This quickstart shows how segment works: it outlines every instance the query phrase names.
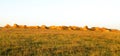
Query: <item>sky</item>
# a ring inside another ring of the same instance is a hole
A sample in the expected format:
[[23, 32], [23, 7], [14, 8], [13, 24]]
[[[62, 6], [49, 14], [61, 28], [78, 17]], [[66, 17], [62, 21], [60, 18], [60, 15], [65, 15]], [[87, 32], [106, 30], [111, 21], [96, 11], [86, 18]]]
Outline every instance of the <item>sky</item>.
[[120, 0], [0, 0], [0, 26], [4, 26], [4, 25], [8, 24], [12, 25], [16, 23], [16, 24], [25, 25], [48, 25], [46, 26], [55, 25], [64, 25], [68, 26], [72, 25], [77, 26], [83, 26], [88, 25], [90, 27], [104, 27], [116, 29], [120, 29]]

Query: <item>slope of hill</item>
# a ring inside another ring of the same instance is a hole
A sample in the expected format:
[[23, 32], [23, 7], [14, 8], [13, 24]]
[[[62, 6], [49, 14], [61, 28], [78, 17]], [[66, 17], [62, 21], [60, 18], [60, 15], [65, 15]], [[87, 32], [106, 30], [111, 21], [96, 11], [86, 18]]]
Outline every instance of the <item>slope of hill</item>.
[[45, 30], [34, 28], [34, 29], [14, 28], [2, 28], [0, 31], [0, 56], [120, 56], [120, 32], [110, 32], [92, 31], [86, 31], [76, 30], [72, 31], [68, 30], [51, 30], [47, 29]]

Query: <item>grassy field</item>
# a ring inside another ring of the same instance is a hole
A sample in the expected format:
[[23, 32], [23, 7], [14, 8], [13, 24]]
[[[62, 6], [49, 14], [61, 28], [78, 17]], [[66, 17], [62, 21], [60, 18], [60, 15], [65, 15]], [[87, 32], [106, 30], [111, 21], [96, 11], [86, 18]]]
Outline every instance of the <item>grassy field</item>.
[[69, 30], [49, 30], [33, 29], [13, 29], [1, 28], [0, 31], [0, 56], [120, 56], [120, 32], [107, 32], [91, 31], [87, 31], [73, 30], [75, 31]]

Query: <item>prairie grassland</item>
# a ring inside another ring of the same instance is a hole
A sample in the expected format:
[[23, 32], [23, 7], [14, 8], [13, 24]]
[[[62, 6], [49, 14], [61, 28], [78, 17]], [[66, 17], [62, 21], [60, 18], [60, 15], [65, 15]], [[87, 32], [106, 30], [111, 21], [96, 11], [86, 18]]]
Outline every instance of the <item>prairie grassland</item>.
[[33, 29], [19, 29], [5, 28], [1, 28], [0, 31], [0, 56], [120, 56], [120, 32], [105, 32], [93, 31], [89, 31], [71, 30], [49, 30]]

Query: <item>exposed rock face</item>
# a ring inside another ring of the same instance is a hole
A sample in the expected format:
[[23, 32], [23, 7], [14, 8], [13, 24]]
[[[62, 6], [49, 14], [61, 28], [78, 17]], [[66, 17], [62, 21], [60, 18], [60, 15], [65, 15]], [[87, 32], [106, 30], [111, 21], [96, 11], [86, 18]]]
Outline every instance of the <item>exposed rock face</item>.
[[56, 29], [56, 26], [50, 26], [49, 29], [53, 29], [52, 30]]
[[46, 28], [47, 30], [47, 26], [45, 25], [41, 25], [40, 28], [41, 29], [45, 30]]
[[19, 25], [15, 24], [14, 23], [13, 28], [19, 28]]
[[88, 26], [85, 26], [84, 25], [83, 30], [89, 30]]
[[47, 27], [46, 25], [37, 26], [33, 26], [21, 25], [13, 24], [15, 25], [11, 26], [8, 24], [5, 26], [3, 27], [6, 28], [26, 28], [39, 29], [45, 30], [46, 29], [59, 30], [75, 30], [88, 31], [88, 30], [91, 31], [95, 31], [108, 32], [116, 32], [120, 30], [109, 29], [102, 27], [103, 28], [97, 27], [88, 28], [88, 26], [81, 27], [73, 26], [51, 26]]
[[68, 26], [69, 30], [79, 30], [80, 28], [76, 26], [69, 26], [69, 28]]
[[12, 27], [8, 24], [5, 26], [3, 27], [7, 28], [11, 28]]
[[27, 28], [27, 26], [25, 25], [19, 25], [20, 28]]

